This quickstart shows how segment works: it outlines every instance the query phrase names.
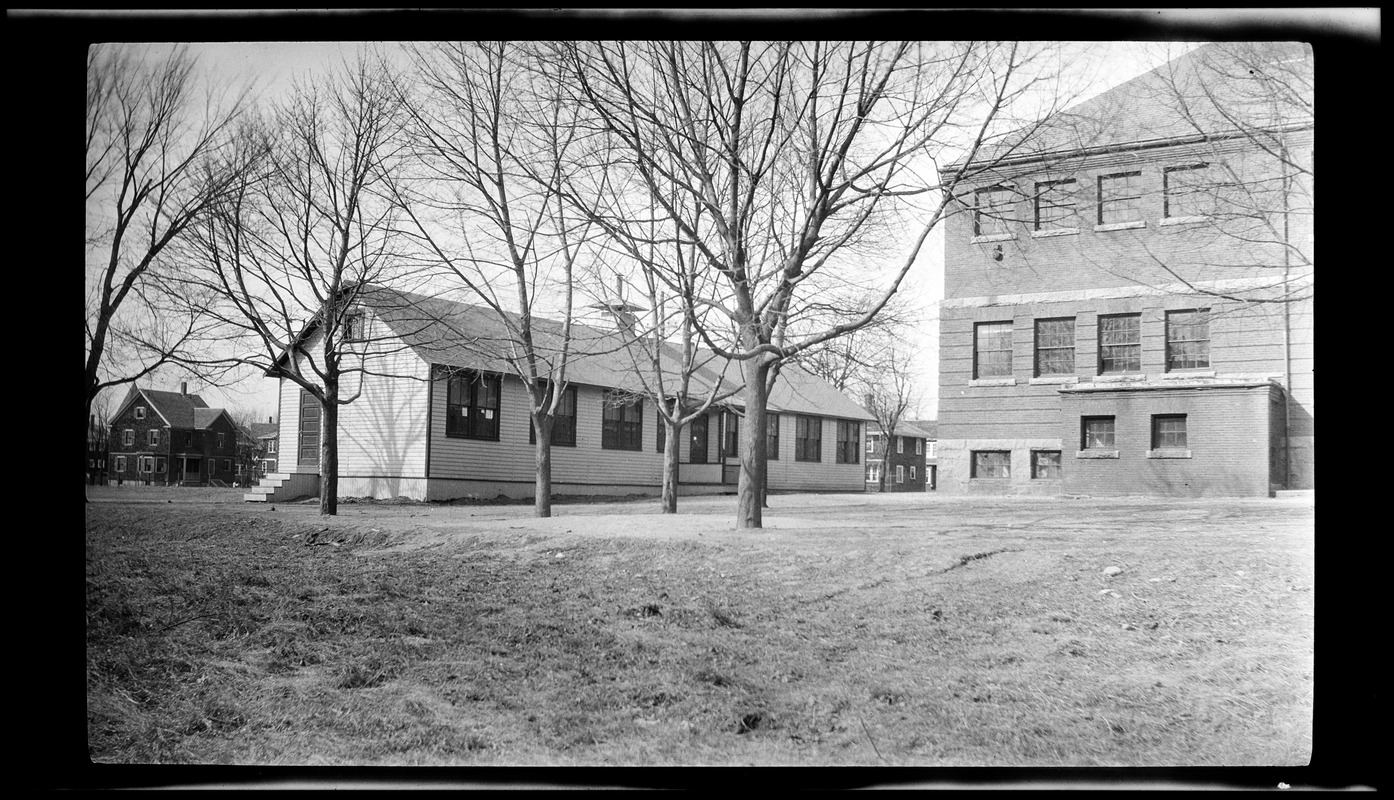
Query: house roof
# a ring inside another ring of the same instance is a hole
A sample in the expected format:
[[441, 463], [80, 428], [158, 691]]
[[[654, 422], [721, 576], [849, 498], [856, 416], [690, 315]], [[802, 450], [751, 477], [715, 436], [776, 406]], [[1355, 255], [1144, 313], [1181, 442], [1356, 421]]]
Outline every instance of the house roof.
[[[1147, 72], [1064, 110], [1041, 126], [1007, 135], [996, 147], [986, 148], [974, 160], [983, 164], [998, 157], [1032, 159], [1050, 154], [1113, 148], [1235, 132], [1246, 127], [1269, 129], [1276, 124], [1309, 126], [1311, 47], [1300, 42], [1236, 42], [1204, 44]], [[1273, 92], [1255, 85], [1264, 78], [1251, 67], [1255, 64], [1271, 65], [1281, 84], [1293, 92], [1282, 105], [1284, 118], [1274, 119]], [[947, 172], [963, 166], [962, 158], [944, 168]], [[1286, 80], [1300, 70], [1306, 75], [1301, 80]], [[1301, 62], [1296, 69], [1280, 65]]]
[[937, 440], [937, 420], [910, 420], [908, 421], [903, 421], [898, 429], [899, 434], [902, 428], [906, 431], [905, 435], [918, 436], [930, 440]]
[[279, 435], [279, 425], [275, 423], [250, 423], [247, 433], [253, 439], [273, 438]]
[[[486, 307], [373, 286], [360, 293], [361, 302], [374, 308], [381, 320], [426, 363], [510, 374], [514, 371], [506, 356], [515, 347], [515, 338], [500, 313]], [[624, 332], [572, 323], [566, 377], [572, 383], [619, 389], [637, 393], [646, 391], [642, 375], [651, 374], [651, 355]], [[807, 413], [869, 421], [872, 417], [831, 385], [791, 363], [782, 367], [767, 406], [771, 412]], [[693, 375], [693, 391], [706, 394], [718, 386], [739, 388], [742, 378], [734, 365], [721, 375], [721, 363], [709, 352], [699, 350], [699, 367]], [[533, 318], [532, 325], [535, 348], [546, 357], [560, 355], [564, 339], [564, 326], [556, 320]], [[668, 386], [679, 377], [678, 349], [665, 343], [658, 358]], [[740, 407], [739, 397], [733, 397], [726, 405]], [[518, 315], [506, 314], [510, 323], [517, 325]]]
[[[133, 385], [113, 419], [122, 415], [138, 398], [142, 398], [171, 428], [205, 428], [220, 414], [225, 412], [221, 409], [210, 409], [205, 401], [197, 394], [183, 394], [179, 392], [145, 389]], [[212, 414], [201, 413], [208, 411], [217, 412]]]

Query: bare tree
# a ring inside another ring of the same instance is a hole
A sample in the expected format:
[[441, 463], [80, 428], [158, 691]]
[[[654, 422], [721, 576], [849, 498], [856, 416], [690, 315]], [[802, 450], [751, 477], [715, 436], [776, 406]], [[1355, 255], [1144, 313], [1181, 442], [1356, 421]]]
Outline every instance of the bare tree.
[[[930, 231], [940, 223], [960, 175], [939, 187], [928, 162], [950, 151], [976, 154], [1022, 97], [1042, 90], [1033, 73], [1031, 48], [1010, 44], [665, 42], [575, 44], [566, 51], [576, 102], [586, 106], [618, 154], [607, 166], [629, 177], [615, 185], [639, 191], [697, 252], [711, 292], [699, 298], [698, 332], [714, 353], [741, 362], [748, 438], [743, 443], [737, 514], [738, 527], [761, 527], [766, 468], [766, 403], [781, 361], [869, 324], [897, 292]], [[790, 326], [811, 304], [841, 286], [864, 303], [841, 308], [841, 319], [813, 330]], [[893, 211], [918, 202], [917, 232], [902, 240]], [[868, 268], [879, 246], [906, 241], [901, 261]], [[1052, 103], [1036, 104], [1037, 115], [1048, 115]]]
[[89, 417], [94, 400], [104, 389], [138, 381], [204, 346], [209, 322], [187, 308], [177, 314], [162, 303], [160, 278], [171, 246], [179, 242], [239, 177], [222, 157], [234, 127], [245, 111], [246, 95], [202, 81], [195, 60], [183, 45], [164, 52], [153, 46], [94, 45], [87, 58], [86, 145], [86, 399]]
[[313, 431], [302, 431], [302, 446], [318, 449], [321, 515], [337, 514], [339, 409], [360, 397], [365, 376], [383, 373], [402, 340], [376, 331], [362, 310], [362, 299], [377, 286], [400, 280], [405, 270], [395, 250], [397, 207], [392, 183], [401, 141], [400, 105], [386, 66], [364, 54], [326, 76], [301, 84], [264, 119], [242, 126], [236, 151], [227, 156], [234, 173], [244, 177], [212, 207], [185, 256], [188, 277], [180, 285], [213, 292], [212, 299], [192, 309], [218, 325], [218, 332], [229, 345], [221, 354], [203, 357], [199, 363], [256, 369], [296, 384], [319, 415], [317, 443]]
[[[551, 516], [553, 438], [559, 414], [569, 402], [567, 368], [576, 355], [572, 329], [575, 267], [588, 252], [589, 222], [573, 214], [560, 193], [565, 174], [587, 145], [575, 120], [576, 107], [566, 101], [560, 87], [564, 77], [544, 44], [492, 42], [488, 43], [443, 43], [413, 50], [417, 86], [407, 102], [419, 178], [416, 191], [403, 199], [412, 235], [441, 284], [459, 288], [490, 310], [505, 332], [487, 343], [489, 356], [502, 357], [531, 394], [530, 416], [535, 438], [534, 513], [539, 517]], [[537, 311], [550, 309], [561, 321], [560, 330], [540, 325]]]

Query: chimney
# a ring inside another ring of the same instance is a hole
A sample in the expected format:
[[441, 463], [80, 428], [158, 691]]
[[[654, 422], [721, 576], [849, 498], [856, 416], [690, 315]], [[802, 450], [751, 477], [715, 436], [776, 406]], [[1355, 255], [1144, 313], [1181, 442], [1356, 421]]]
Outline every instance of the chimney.
[[874, 404], [874, 393], [866, 393], [864, 396], [864, 403], [865, 407], [868, 411], [872, 411]]
[[268, 424], [270, 424], [274, 423], [274, 418], [270, 416], [268, 416]]
[[187, 395], [187, 382], [181, 382], [180, 387], [180, 395]]

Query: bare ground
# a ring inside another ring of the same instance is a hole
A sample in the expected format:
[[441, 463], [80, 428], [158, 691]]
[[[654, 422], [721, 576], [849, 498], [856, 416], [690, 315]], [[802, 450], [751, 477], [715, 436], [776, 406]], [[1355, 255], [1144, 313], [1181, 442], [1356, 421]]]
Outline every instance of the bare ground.
[[88, 735], [94, 761], [280, 764], [450, 764], [1287, 765], [1307, 763], [1312, 749], [1313, 511], [1311, 499], [1196, 501], [1141, 499], [944, 498], [933, 495], [785, 495], [772, 497], [764, 531], [733, 531], [734, 498], [684, 498], [679, 516], [659, 516], [653, 499], [557, 505], [553, 519], [533, 519], [530, 505], [343, 504], [336, 518], [320, 518], [314, 504], [246, 505], [230, 490], [97, 487], [88, 491]]

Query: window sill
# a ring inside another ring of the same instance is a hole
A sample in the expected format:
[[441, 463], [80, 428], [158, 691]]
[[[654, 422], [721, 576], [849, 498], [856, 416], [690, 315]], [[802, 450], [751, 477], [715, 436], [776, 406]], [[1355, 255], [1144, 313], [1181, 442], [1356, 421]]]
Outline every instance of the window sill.
[[987, 243], [1013, 240], [1017, 237], [1015, 233], [998, 233], [996, 234], [990, 234], [975, 236], [970, 239], [970, 243]]
[[1121, 230], [1146, 228], [1146, 220], [1138, 220], [1136, 221], [1101, 224], [1097, 225], [1092, 229], [1096, 232], [1105, 232]]
[[1076, 235], [1079, 233], [1079, 228], [1062, 228], [1039, 230], [1031, 231], [1031, 238], [1047, 238], [1059, 236]]
[[1147, 377], [1146, 373], [1127, 373], [1125, 374], [1118, 374], [1098, 375], [1093, 378], [1093, 383], [1122, 383], [1146, 381]]
[[446, 432], [445, 437], [453, 439], [460, 439], [480, 441], [501, 441], [497, 435], [493, 436], [480, 436]]
[[602, 449], [605, 450], [624, 451], [633, 452], [642, 452], [642, 446], [638, 447], [632, 447], [613, 445], [606, 445], [602, 444]]
[[970, 478], [970, 482], [978, 483], [981, 482], [1010, 482], [1010, 476], [1000, 477], [977, 477], [975, 476]]
[[1094, 450], [1086, 449], [1077, 451], [1076, 458], [1081, 459], [1115, 459], [1119, 458], [1119, 450]]
[[1188, 224], [1201, 223], [1210, 221], [1210, 217], [1201, 215], [1199, 216], [1169, 217], [1161, 219], [1158, 226], [1170, 226]]
[[1188, 459], [1192, 458], [1190, 449], [1155, 449], [1147, 451], [1146, 457], [1150, 459]]
[[969, 385], [977, 387], [988, 386], [1012, 386], [1016, 385], [1016, 379], [1014, 378], [1002, 378], [974, 379], [970, 380]]
[[1073, 385], [1078, 383], [1079, 379], [1077, 376], [1069, 376], [1060, 375], [1056, 376], [1041, 376], [1031, 378], [1029, 382], [1032, 385]]

